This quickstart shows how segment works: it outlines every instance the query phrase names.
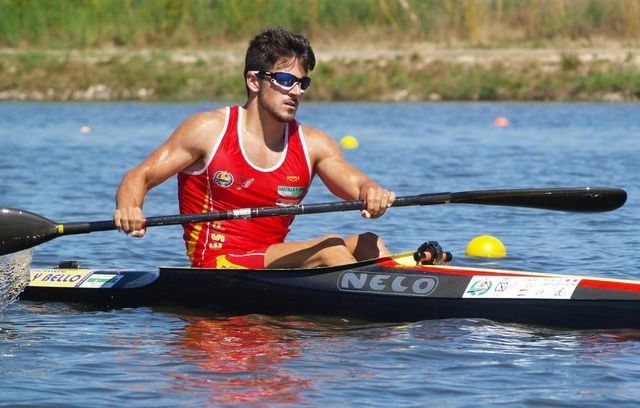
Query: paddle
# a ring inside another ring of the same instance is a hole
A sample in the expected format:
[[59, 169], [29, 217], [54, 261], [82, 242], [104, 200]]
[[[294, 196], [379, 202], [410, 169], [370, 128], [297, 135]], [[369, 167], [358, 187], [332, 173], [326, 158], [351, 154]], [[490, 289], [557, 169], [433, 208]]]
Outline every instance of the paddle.
[[[451, 193], [447, 192], [397, 197], [392, 207], [445, 204], [473, 204], [524, 207], [561, 211], [580, 212], [602, 212], [617, 209], [625, 203], [627, 195], [624, 190], [611, 188], [584, 188], [520, 189], [490, 190]], [[11, 253], [30, 248], [63, 235], [80, 234], [117, 229], [113, 220], [59, 224], [33, 213], [18, 209], [0, 208], [0, 255]], [[310, 214], [357, 210], [366, 208], [363, 200], [348, 201], [255, 208], [250, 208], [208, 213], [150, 217], [145, 219], [145, 226], [150, 227], [233, 219], [244, 219], [261, 217]]]

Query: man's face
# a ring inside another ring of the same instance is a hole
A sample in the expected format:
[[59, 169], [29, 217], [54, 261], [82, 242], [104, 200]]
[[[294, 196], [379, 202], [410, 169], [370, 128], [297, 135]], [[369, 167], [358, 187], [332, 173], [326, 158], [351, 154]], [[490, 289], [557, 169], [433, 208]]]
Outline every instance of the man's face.
[[[300, 83], [296, 83], [291, 89], [287, 89], [268, 77], [266, 77], [260, 81], [260, 89], [258, 95], [258, 102], [262, 108], [268, 112], [272, 117], [281, 122], [288, 122], [295, 118], [299, 103], [302, 101], [304, 94]], [[289, 73], [299, 78], [306, 76], [306, 72], [297, 58], [278, 61], [270, 71], [274, 73], [279, 72]]]

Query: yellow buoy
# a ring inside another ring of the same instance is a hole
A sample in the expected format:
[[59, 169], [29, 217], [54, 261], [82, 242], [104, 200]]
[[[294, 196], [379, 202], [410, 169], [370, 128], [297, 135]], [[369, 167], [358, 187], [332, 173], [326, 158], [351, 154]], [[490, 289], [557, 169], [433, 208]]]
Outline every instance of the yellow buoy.
[[507, 256], [506, 248], [500, 240], [492, 236], [486, 235], [482, 235], [474, 238], [469, 242], [466, 248], [465, 253], [466, 256], [493, 258], [501, 258]]
[[345, 136], [340, 140], [340, 144], [343, 149], [354, 149], [358, 148], [359, 144], [358, 140], [357, 140], [354, 136], [348, 135], [346, 136]]

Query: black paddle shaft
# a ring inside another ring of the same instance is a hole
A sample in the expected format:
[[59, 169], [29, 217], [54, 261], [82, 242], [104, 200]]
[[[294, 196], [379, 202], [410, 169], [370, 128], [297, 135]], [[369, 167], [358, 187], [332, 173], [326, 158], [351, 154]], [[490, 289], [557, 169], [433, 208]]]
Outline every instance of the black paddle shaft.
[[[397, 197], [392, 207], [446, 204], [473, 204], [524, 207], [571, 212], [602, 212], [614, 210], [623, 205], [626, 200], [626, 194], [624, 190], [609, 188], [559, 188], [555, 189], [521, 189], [476, 191], [452, 193], [448, 192]], [[146, 227], [236, 219], [245, 219], [263, 217], [298, 215], [361, 210], [367, 207], [363, 200], [348, 201], [298, 205], [240, 209], [225, 211], [196, 214], [151, 217], [146, 219]], [[82, 229], [91, 228], [101, 228], [93, 231], [114, 229], [113, 221], [82, 224]]]
[[[525, 207], [559, 211], [580, 212], [603, 212], [617, 209], [625, 203], [627, 195], [624, 190], [612, 188], [581, 187], [574, 188], [485, 190], [451, 193], [437, 193], [398, 197], [392, 207], [445, 204], [471, 204]], [[29, 248], [63, 235], [79, 234], [117, 229], [113, 220], [59, 224], [38, 215], [23, 210], [0, 208], [0, 255], [6, 254]], [[195, 214], [150, 217], [145, 220], [146, 227], [206, 222], [220, 220], [257, 218], [258, 217], [283, 216], [361, 210], [367, 208], [363, 200], [348, 201], [254, 208]]]

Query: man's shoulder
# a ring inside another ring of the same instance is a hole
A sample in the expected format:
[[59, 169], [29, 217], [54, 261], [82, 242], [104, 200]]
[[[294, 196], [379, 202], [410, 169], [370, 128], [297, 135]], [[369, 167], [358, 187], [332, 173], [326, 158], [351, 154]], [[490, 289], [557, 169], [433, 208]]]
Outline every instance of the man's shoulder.
[[227, 108], [220, 108], [215, 110], [199, 112], [195, 114], [188, 118], [185, 122], [193, 125], [202, 126], [222, 127], [225, 124], [227, 115]]
[[340, 151], [338, 146], [334, 139], [322, 130], [304, 125], [301, 125], [301, 127], [308, 150], [313, 161], [320, 160], [325, 157], [331, 156]]
[[322, 143], [333, 139], [323, 131], [319, 129], [311, 127], [306, 125], [300, 124], [300, 127], [304, 135], [305, 140], [308, 142], [315, 142]]
[[218, 135], [225, 125], [226, 123], [227, 109], [225, 108], [209, 111], [205, 111], [194, 114], [185, 120], [179, 127], [180, 133], [187, 133], [192, 137], [199, 134], [206, 135]]
[[200, 112], [196, 113], [184, 120], [174, 133], [171, 138], [176, 143], [190, 149], [196, 149], [204, 151], [209, 151], [212, 143], [216, 142], [226, 123], [227, 112], [226, 108], [216, 109], [216, 110]]

